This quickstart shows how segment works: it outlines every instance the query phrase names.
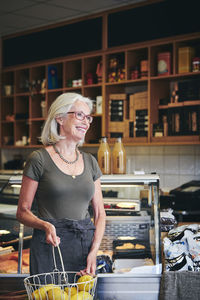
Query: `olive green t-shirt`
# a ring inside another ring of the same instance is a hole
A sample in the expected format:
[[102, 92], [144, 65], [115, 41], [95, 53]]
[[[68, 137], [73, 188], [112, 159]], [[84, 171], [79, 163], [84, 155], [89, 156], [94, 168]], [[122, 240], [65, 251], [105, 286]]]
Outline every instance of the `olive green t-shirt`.
[[88, 208], [90, 202], [93, 197], [95, 188], [94, 183], [102, 174], [97, 162], [95, 158], [91, 154], [82, 152], [84, 164], [84, 169], [82, 173], [74, 178], [70, 175], [66, 174], [59, 169], [54, 162], [46, 149], [43, 148], [39, 150], [33, 151], [29, 157], [26, 163], [23, 174], [38, 182], [38, 186], [35, 197], [38, 205], [38, 216], [43, 218], [58, 219], [65, 218], [75, 220], [81, 220], [89, 217]]

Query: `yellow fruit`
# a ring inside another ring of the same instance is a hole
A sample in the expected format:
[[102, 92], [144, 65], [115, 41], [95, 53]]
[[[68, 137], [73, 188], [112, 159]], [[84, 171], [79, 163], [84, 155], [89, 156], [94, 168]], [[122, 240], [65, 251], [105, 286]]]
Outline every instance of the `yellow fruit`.
[[66, 286], [65, 291], [68, 295], [74, 296], [72, 295], [77, 294], [78, 290], [76, 287], [67, 287]]
[[49, 289], [48, 294], [48, 299], [51, 300], [68, 300], [68, 296], [66, 292], [64, 291], [59, 287], [57, 287]]
[[47, 294], [48, 290], [52, 288], [55, 285], [53, 284], [48, 284], [44, 286], [43, 286], [40, 288], [36, 290], [32, 293], [32, 298], [35, 300], [46, 300], [47, 296]]
[[[94, 279], [93, 278], [91, 275], [84, 275], [80, 277], [77, 281], [78, 285], [78, 289], [81, 291], [87, 291], [87, 292], [92, 289], [94, 282], [90, 280]], [[88, 282], [89, 281], [91, 282]]]
[[54, 284], [48, 284], [42, 287], [45, 291], [51, 290], [49, 289], [53, 289], [51, 288], [55, 286]]
[[79, 293], [72, 296], [71, 299], [72, 300], [91, 300], [93, 299], [92, 295], [87, 292], [81, 291]]
[[32, 293], [32, 299], [37, 300], [46, 300], [46, 293], [43, 287], [41, 288], [40, 288], [36, 290]]

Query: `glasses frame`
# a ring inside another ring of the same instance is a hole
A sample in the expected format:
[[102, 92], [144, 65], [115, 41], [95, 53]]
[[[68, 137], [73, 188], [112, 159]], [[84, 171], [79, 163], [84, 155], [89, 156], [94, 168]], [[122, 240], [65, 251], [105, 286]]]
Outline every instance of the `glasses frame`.
[[[82, 121], [86, 118], [86, 119], [89, 123], [90, 124], [91, 124], [93, 120], [93, 116], [89, 115], [87, 115], [81, 111], [74, 111], [70, 112], [67, 112], [67, 114], [74, 114], [76, 119]], [[80, 114], [82, 115], [82, 119], [80, 116], [77, 115]]]

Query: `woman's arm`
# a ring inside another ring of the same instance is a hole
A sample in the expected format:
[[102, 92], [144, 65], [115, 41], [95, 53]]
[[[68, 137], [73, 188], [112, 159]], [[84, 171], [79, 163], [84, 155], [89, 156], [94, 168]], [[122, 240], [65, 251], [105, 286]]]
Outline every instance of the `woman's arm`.
[[23, 176], [19, 199], [18, 203], [18, 207], [16, 216], [19, 222], [23, 223], [24, 225], [42, 230], [44, 230], [46, 234], [46, 242], [51, 244], [55, 246], [59, 244], [60, 240], [59, 237], [56, 236], [56, 232], [55, 228], [51, 223], [44, 221], [40, 219], [31, 212], [31, 209], [32, 205], [38, 185], [38, 182], [26, 176]]
[[105, 213], [102, 194], [101, 187], [100, 179], [95, 180], [95, 191], [94, 196], [92, 200], [93, 209], [94, 213], [94, 222], [96, 229], [94, 235], [93, 241], [90, 252], [89, 252], [87, 260], [87, 267], [85, 271], [86, 273], [93, 274], [94, 276], [96, 269], [96, 259], [97, 253], [99, 248], [104, 234], [105, 228], [105, 219], [106, 215]]

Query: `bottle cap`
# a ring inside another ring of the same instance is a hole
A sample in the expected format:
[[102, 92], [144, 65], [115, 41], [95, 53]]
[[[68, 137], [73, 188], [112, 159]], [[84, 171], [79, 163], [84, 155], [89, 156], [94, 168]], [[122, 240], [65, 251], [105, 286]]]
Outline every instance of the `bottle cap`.
[[103, 137], [101, 138], [102, 142], [107, 142], [107, 137]]

